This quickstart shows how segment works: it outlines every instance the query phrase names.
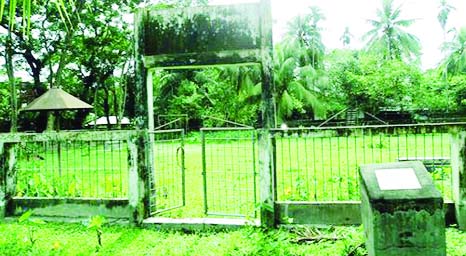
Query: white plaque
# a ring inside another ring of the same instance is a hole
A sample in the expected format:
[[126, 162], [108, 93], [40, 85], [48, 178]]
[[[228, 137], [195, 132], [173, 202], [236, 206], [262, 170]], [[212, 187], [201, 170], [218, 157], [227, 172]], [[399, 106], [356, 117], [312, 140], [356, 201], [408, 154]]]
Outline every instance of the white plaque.
[[380, 190], [402, 190], [417, 189], [421, 189], [421, 186], [413, 168], [399, 168], [395, 169], [383, 169], [375, 170], [376, 177]]

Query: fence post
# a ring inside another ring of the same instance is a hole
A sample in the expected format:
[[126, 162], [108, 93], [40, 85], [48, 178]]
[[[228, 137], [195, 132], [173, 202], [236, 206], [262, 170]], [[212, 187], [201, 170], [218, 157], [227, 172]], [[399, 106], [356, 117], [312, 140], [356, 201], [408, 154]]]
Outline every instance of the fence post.
[[273, 174], [274, 170], [272, 160], [273, 147], [270, 136], [270, 129], [275, 126], [273, 96], [274, 92], [273, 79], [273, 60], [272, 29], [271, 6], [270, 0], [261, 0], [262, 9], [261, 20], [261, 50], [262, 84], [262, 125], [263, 129], [260, 132], [259, 150], [260, 176], [260, 217], [261, 225], [268, 227], [275, 227], [275, 206]]
[[9, 143], [5, 143], [1, 142], [0, 145], [0, 220], [4, 219], [7, 214], [8, 209], [8, 205], [11, 199], [15, 195], [16, 179], [16, 173], [15, 169], [16, 161], [16, 148], [15, 144]]
[[147, 166], [145, 162], [145, 151], [143, 150], [145, 141], [144, 136], [139, 134], [133, 135], [128, 139], [128, 146], [129, 178], [128, 197], [130, 212], [130, 223], [134, 225], [141, 225], [143, 220], [148, 216], [149, 202], [148, 192], [146, 181], [147, 183]]
[[456, 218], [460, 229], [466, 230], [466, 132], [464, 131], [459, 132], [457, 131], [452, 132], [451, 154], [451, 158], [453, 182], [453, 197], [455, 204], [455, 208]]

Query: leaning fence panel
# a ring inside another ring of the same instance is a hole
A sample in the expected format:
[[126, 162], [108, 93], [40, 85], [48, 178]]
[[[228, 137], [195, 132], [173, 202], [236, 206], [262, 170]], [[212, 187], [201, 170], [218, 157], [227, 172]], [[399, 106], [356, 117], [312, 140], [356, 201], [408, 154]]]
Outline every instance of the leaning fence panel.
[[17, 145], [17, 175], [16, 196], [23, 197], [66, 197], [73, 198], [77, 197], [94, 198], [127, 198], [128, 192], [128, 165], [127, 136], [122, 133], [112, 135], [107, 132], [91, 132], [83, 133], [61, 132], [55, 135], [33, 134], [23, 135]]
[[399, 126], [386, 126], [315, 128], [296, 128], [284, 130], [275, 129], [272, 133], [272, 140], [276, 147], [274, 158], [274, 165], [277, 177], [276, 187], [278, 200], [306, 201], [330, 201], [359, 200], [358, 167], [362, 164], [404, 161], [413, 160], [422, 161], [431, 175], [438, 189], [442, 192], [445, 199], [452, 199], [451, 181], [452, 177], [450, 161], [450, 136], [447, 126], [431, 125], [411, 125]]
[[149, 175], [149, 185], [151, 190], [150, 197], [150, 214], [153, 215], [173, 209], [181, 207], [185, 205], [185, 179], [184, 156], [184, 131], [181, 129], [175, 129], [173, 130], [164, 130], [149, 132], [152, 153], [153, 161], [152, 171]]

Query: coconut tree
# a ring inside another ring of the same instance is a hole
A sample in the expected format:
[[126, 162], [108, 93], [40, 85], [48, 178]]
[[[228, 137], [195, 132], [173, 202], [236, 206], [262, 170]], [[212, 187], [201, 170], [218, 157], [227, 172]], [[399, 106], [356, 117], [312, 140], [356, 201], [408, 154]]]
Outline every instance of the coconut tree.
[[307, 50], [299, 45], [299, 41], [288, 38], [281, 43], [275, 46], [274, 57], [274, 73], [275, 95], [274, 94], [276, 113], [276, 121], [281, 122], [292, 115], [294, 111], [303, 111], [307, 108], [311, 108], [315, 116], [323, 116], [325, 112], [322, 104], [317, 96], [319, 92], [318, 79], [318, 73], [311, 64], [300, 66], [300, 58]]
[[462, 27], [459, 32], [455, 36], [453, 41], [445, 43], [443, 49], [446, 53], [446, 56], [442, 63], [441, 68], [445, 68], [450, 76], [451, 75], [466, 74], [466, 27]]
[[[443, 39], [445, 45], [446, 42], [446, 36], [447, 34], [446, 25], [451, 11], [455, 10], [454, 6], [449, 5], [446, 0], [440, 0], [439, 11], [438, 15], [437, 16], [438, 21], [442, 29], [443, 35]], [[445, 64], [443, 72], [442, 73], [444, 80], [445, 84], [446, 82], [446, 77], [448, 72], [447, 69], [448, 68]]]
[[419, 39], [412, 34], [405, 31], [405, 29], [414, 23], [415, 19], [404, 19], [400, 17], [401, 13], [401, 6], [395, 7], [393, 5], [393, 0], [382, 0], [382, 8], [377, 10], [377, 19], [369, 19], [368, 22], [374, 27], [363, 36], [363, 39], [367, 40], [366, 45], [368, 51], [381, 55], [382, 59], [389, 60], [397, 59], [402, 60], [415, 60], [419, 57], [420, 47]]
[[318, 23], [326, 18], [318, 7], [312, 6], [309, 13], [303, 16], [298, 16], [296, 17], [288, 23], [288, 30], [287, 37], [296, 39], [300, 47], [304, 47], [306, 50], [306, 54], [302, 55], [300, 61], [300, 65], [305, 65], [309, 64], [313, 67], [317, 69], [322, 67], [323, 63], [323, 59], [325, 48], [321, 38], [321, 29]]
[[455, 10], [455, 6], [454, 8], [453, 6], [448, 4], [446, 0], [440, 0], [439, 11], [437, 18], [441, 26], [445, 37], [446, 26], [447, 20], [448, 22], [449, 15], [451, 11]]
[[350, 27], [345, 27], [345, 29], [341, 37], [340, 36], [340, 40], [345, 48], [347, 46], [351, 43], [351, 40], [354, 36], [350, 33], [349, 28]]

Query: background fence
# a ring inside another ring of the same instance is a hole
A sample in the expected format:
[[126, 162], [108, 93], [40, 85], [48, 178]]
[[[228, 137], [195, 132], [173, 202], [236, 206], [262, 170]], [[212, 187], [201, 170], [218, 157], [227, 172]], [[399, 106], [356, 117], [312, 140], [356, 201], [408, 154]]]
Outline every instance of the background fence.
[[16, 196], [23, 197], [66, 197], [71, 198], [75, 197], [98, 198], [127, 198], [128, 192], [128, 152], [127, 148], [128, 132], [62, 132], [54, 134], [23, 134], [17, 144], [17, 175]]
[[400, 125], [390, 126], [337, 127], [331, 128], [296, 128], [284, 130], [273, 130], [272, 141], [275, 145], [274, 162], [276, 171], [277, 200], [304, 201], [330, 201], [359, 200], [358, 168], [361, 164], [418, 160], [423, 161], [432, 176], [437, 187], [442, 193], [445, 199], [452, 199], [451, 182], [452, 176], [450, 162], [450, 135], [447, 130], [452, 127], [445, 125]]
[[[274, 129], [270, 134], [274, 145], [273, 162], [275, 173], [276, 197], [278, 201], [336, 201], [359, 200], [358, 168], [361, 164], [418, 160], [423, 161], [445, 199], [452, 199], [452, 172], [450, 163], [451, 129], [464, 129], [464, 124], [428, 124], [422, 125], [369, 126], [359, 127], [307, 128]], [[151, 174], [151, 212], [155, 214], [162, 211], [183, 206], [183, 213], [175, 212], [176, 216], [199, 216], [203, 214], [229, 216], [255, 216], [258, 191], [259, 153], [257, 131], [250, 128], [203, 128], [199, 134], [200, 139], [185, 140], [183, 130], [160, 131], [147, 134], [152, 144], [153, 170]], [[17, 143], [17, 171], [16, 196], [24, 197], [113, 198], [128, 198], [128, 141], [134, 132], [124, 131], [105, 132], [66, 132], [43, 134], [2, 135], [16, 138], [1, 138], [3, 142]]]

